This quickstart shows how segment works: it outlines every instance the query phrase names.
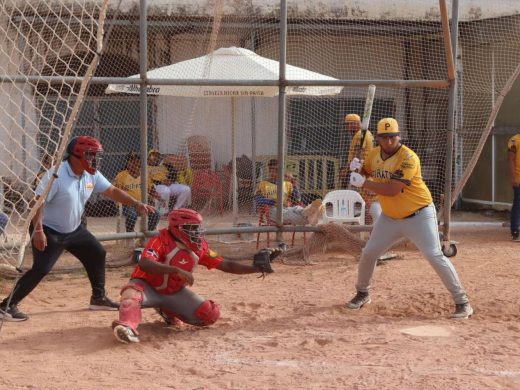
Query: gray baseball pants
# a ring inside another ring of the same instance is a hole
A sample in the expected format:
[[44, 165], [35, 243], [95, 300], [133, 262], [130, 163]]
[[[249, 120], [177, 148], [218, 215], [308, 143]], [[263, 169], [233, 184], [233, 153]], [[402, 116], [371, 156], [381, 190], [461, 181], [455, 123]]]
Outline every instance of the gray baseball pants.
[[169, 311], [174, 313], [186, 323], [197, 325], [201, 321], [195, 316], [195, 312], [200, 305], [206, 300], [186, 287], [183, 288], [173, 294], [165, 295], [158, 292], [145, 281], [140, 279], [131, 279], [130, 283], [138, 284], [144, 286], [144, 298], [142, 304], [142, 308], [158, 308]]
[[387, 251], [400, 237], [405, 237], [412, 241], [427, 259], [438, 275], [446, 288], [451, 294], [456, 304], [468, 303], [467, 295], [462, 287], [456, 271], [449, 259], [443, 255], [439, 238], [435, 206], [431, 204], [412, 217], [404, 219], [393, 219], [382, 213], [376, 221], [372, 233], [363, 250], [358, 268], [358, 278], [356, 287], [359, 292], [368, 292], [371, 286], [372, 278], [378, 257]]

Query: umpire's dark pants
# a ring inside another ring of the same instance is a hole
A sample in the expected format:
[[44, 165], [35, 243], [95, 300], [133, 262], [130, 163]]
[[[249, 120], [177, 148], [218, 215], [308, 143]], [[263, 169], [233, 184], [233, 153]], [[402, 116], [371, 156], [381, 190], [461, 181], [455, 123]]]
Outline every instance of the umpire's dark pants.
[[[99, 241], [84, 227], [81, 224], [76, 230], [70, 233], [60, 233], [44, 225], [44, 231], [47, 238], [47, 247], [42, 251], [38, 250], [32, 245], [33, 257], [33, 263], [32, 268], [23, 275], [15, 286], [13, 295], [11, 300], [11, 304], [17, 304], [30, 293], [51, 270], [57, 261], [60, 255], [66, 250], [80, 260], [86, 271], [92, 287], [92, 296], [96, 298], [105, 296], [105, 269], [106, 251]], [[32, 236], [33, 229], [31, 227], [30, 232]]]

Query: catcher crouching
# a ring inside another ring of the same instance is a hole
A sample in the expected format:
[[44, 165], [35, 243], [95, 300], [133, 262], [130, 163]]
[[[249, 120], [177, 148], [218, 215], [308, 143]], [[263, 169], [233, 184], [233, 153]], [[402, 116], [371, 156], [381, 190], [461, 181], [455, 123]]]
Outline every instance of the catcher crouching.
[[118, 322], [114, 321], [112, 326], [115, 337], [122, 343], [139, 342], [137, 329], [141, 321], [141, 308], [155, 308], [168, 324], [178, 320], [196, 326], [206, 326], [215, 323], [220, 315], [219, 305], [211, 300], [204, 299], [188, 288], [194, 284], [193, 270], [198, 263], [210, 269], [216, 268], [221, 271], [234, 274], [269, 273], [273, 272], [270, 263], [283, 249], [263, 249], [255, 255], [253, 264], [245, 264], [224, 259], [209, 248], [201, 227], [203, 219], [199, 213], [190, 209], [175, 209], [168, 216], [168, 227], [159, 231], [159, 235], [149, 240], [135, 269], [128, 284], [122, 288]]

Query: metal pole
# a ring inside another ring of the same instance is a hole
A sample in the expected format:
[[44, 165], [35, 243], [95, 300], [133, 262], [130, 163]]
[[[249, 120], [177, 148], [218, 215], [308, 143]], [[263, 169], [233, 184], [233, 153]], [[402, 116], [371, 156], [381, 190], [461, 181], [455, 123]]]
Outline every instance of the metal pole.
[[[252, 156], [251, 158], [252, 162], [251, 191], [251, 195], [254, 199], [256, 192], [256, 187], [257, 179], [256, 172], [257, 148], [256, 125], [256, 101], [255, 97], [251, 97], [251, 117], [252, 119], [251, 124]], [[255, 200], [253, 200], [251, 212], [254, 214], [256, 210], [256, 204]]]
[[[255, 97], [251, 97], [251, 126], [252, 158], [251, 156], [252, 164], [252, 171], [251, 182], [252, 180], [251, 189], [253, 200], [256, 193], [256, 185], [257, 181], [256, 172], [256, 153], [257, 149], [256, 128], [256, 101]], [[257, 35], [253, 31], [251, 38], [251, 47], [253, 52], [256, 52], [255, 36]], [[256, 211], [256, 203], [254, 199], [252, 203], [252, 208], [251, 212], [254, 214]]]
[[[336, 80], [286, 80], [285, 86], [336, 86], [367, 87], [373, 83], [376, 87], [401, 89], [406, 88], [422, 88], [445, 89], [449, 89], [449, 81], [445, 80], [385, 80], [381, 79], [375, 80], [352, 80], [340, 79]], [[149, 78], [147, 85], [173, 85], [214, 86], [279, 86], [279, 80], [244, 80], [230, 79], [226, 80], [222, 79], [171, 79]], [[39, 76], [4, 74], [0, 74], [0, 83], [37, 83], [43, 81], [50, 83], [79, 83], [83, 82], [83, 77], [79, 76]], [[126, 84], [139, 85], [139, 78], [132, 79], [121, 77], [95, 77], [89, 82], [92, 84]]]
[[[495, 134], [491, 134], [491, 145], [492, 143], [491, 150], [492, 155], [491, 158], [491, 185], [492, 191], [491, 202], [494, 203], [496, 198], [496, 151], [495, 153], [496, 141]], [[492, 104], [491, 109], [493, 109], [495, 102], [495, 54], [494, 49], [495, 48], [491, 47], [491, 59], [492, 63], [491, 70], [491, 94]], [[493, 128], [495, 123], [493, 122]]]
[[[287, 29], [287, 4], [286, 0], [281, 0], [280, 5], [280, 50], [279, 73], [279, 87], [278, 110], [278, 171], [277, 194], [277, 211], [276, 220], [279, 228], [283, 227], [283, 217], [282, 213], [283, 203], [283, 188], [285, 169], [284, 150], [285, 152], [285, 129], [286, 99], [285, 88], [286, 82], [286, 61]], [[282, 241], [282, 234], [279, 230], [276, 235], [276, 241]]]
[[[443, 248], [449, 248], [451, 243], [450, 240], [450, 226], [452, 198], [453, 149], [454, 141], [455, 106], [457, 90], [457, 78], [455, 77], [450, 83], [448, 107], [447, 135], [445, 177], [443, 213]], [[451, 41], [445, 44], [451, 43], [453, 59], [456, 60], [457, 54], [458, 28], [458, 0], [453, 0], [452, 7]]]
[[[146, 204], [148, 203], [148, 191], [147, 152], [148, 136], [147, 121], [148, 117], [147, 108], [148, 101], [147, 94], [147, 63], [148, 65], [147, 52], [148, 48], [147, 43], [147, 0], [140, 0], [139, 38], [140, 54], [140, 127], [141, 131], [140, 144], [141, 166], [141, 201]], [[141, 221], [141, 231], [146, 231], [148, 217], [144, 215]]]
[[236, 103], [236, 98], [232, 96], [231, 101], [231, 118], [232, 122], [231, 124], [232, 138], [231, 142], [232, 150], [232, 199], [233, 221], [233, 226], [237, 226], [238, 222], [238, 197], [237, 168], [236, 159], [237, 155], [236, 150], [236, 130], [235, 125]]
[[[23, 165], [22, 178], [25, 182], [27, 178], [27, 153], [26, 146], [27, 148], [26, 131], [26, 85], [25, 83], [21, 89], [20, 95], [21, 99], [20, 109], [21, 113], [20, 120], [20, 126], [23, 131], [22, 132], [21, 145], [22, 143], [22, 157]], [[21, 62], [22, 60], [21, 69], [23, 75], [27, 74], [27, 62], [21, 54]], [[24, 52], [25, 48], [22, 41], [22, 37], [20, 36], [17, 41], [18, 49], [20, 53]], [[3, 206], [0, 210], [0, 212], [3, 211]], [[13, 168], [11, 163], [11, 169]]]

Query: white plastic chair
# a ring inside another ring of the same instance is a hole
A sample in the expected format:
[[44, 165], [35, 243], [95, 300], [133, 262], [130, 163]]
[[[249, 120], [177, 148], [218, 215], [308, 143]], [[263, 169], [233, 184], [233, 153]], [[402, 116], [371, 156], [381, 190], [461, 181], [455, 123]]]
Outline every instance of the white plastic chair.
[[[337, 190], [327, 193], [323, 201], [326, 211], [322, 221], [325, 223], [331, 222], [344, 223], [356, 223], [360, 225], [365, 225], [365, 202], [361, 195], [357, 192], [352, 190]], [[331, 204], [332, 208], [328, 205]]]

